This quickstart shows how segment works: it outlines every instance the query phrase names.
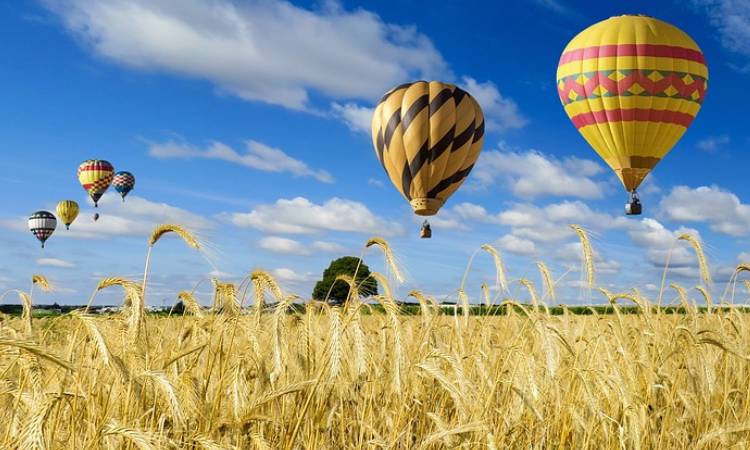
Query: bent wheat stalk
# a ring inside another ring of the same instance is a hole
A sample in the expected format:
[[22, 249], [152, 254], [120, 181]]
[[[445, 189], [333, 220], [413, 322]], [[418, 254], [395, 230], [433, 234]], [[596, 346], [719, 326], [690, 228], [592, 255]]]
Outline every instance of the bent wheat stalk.
[[595, 275], [593, 259], [593, 252], [588, 235], [584, 229], [580, 225], [573, 224], [569, 227], [574, 230], [578, 237], [582, 246], [582, 260], [586, 275], [588, 288], [593, 289], [595, 282]]
[[657, 303], [657, 305], [660, 311], [663, 295], [665, 287], [667, 275], [673, 252], [678, 242], [683, 241], [688, 242], [695, 253], [698, 260], [700, 273], [703, 283], [707, 286], [711, 284], [711, 276], [706, 257], [700, 242], [696, 237], [688, 233], [682, 233], [673, 241], [666, 258], [665, 265], [663, 272]]

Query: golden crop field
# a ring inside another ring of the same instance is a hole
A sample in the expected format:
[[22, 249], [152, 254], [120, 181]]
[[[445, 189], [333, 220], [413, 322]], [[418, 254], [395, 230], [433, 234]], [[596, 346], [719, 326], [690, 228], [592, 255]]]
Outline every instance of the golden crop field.
[[96, 318], [79, 314], [35, 321], [30, 334], [19, 318], [2, 324], [0, 371], [0, 443], [2, 448], [139, 448], [205, 448], [435, 449], [448, 448], [712, 448], [746, 447], [750, 428], [749, 368], [750, 326], [746, 315], [736, 312], [693, 315], [551, 316], [541, 313], [488, 317], [361, 315], [362, 309], [321, 307], [304, 315], [271, 313], [258, 317], [228, 314], [144, 319], [142, 333], [132, 341], [126, 317]]
[[[698, 308], [684, 300], [684, 314], [666, 314], [635, 291], [631, 294], [608, 294], [614, 315], [573, 315], [564, 307], [562, 315], [552, 315], [530, 281], [519, 280], [532, 295], [533, 305], [524, 307], [506, 299], [505, 315], [444, 314], [436, 301], [418, 292], [411, 293], [420, 303], [419, 315], [401, 314], [385, 276], [374, 273], [383, 290], [377, 310], [360, 299], [352, 277], [340, 277], [351, 288], [349, 301], [342, 308], [310, 301], [303, 312], [292, 308], [292, 301], [266, 272], [256, 271], [248, 277], [246, 287], [253, 286], [254, 305], [243, 309], [240, 291], [233, 284], [216, 282], [213, 308], [201, 307], [191, 292], [181, 292], [185, 315], [166, 317], [144, 314], [144, 284], [120, 278], [102, 279], [96, 290], [122, 288], [126, 296], [122, 311], [108, 316], [89, 315], [85, 309], [54, 318], [32, 318], [30, 293], [18, 292], [24, 304], [24, 316], [0, 320], [0, 448], [17, 449], [377, 449], [440, 449], [569, 448], [573, 449], [746, 448], [750, 434], [750, 319], [738, 308]], [[201, 244], [184, 230], [173, 226], [156, 230], [150, 241], [151, 247], [166, 233], [175, 232], [193, 249]], [[398, 276], [388, 243], [375, 237], [367, 245], [379, 247]], [[623, 298], [637, 304], [636, 314], [625, 314], [617, 302]], [[35, 276], [33, 285], [46, 289], [46, 277]], [[487, 246], [498, 267], [502, 267], [499, 254]], [[698, 253], [701, 245], [686, 238]], [[592, 252], [585, 244], [583, 260]]]

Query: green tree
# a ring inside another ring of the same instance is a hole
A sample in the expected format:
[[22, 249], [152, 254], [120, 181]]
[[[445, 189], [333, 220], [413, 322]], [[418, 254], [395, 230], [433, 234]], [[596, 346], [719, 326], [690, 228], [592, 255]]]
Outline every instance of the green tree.
[[[330, 292], [328, 298], [331, 303], [341, 304], [346, 301], [349, 291], [349, 285], [343, 281], [334, 282], [337, 276], [342, 275], [354, 276], [355, 270], [357, 273], [356, 281], [359, 288], [360, 296], [364, 297], [378, 294], [378, 288], [376, 280], [370, 277], [370, 271], [368, 266], [363, 261], [360, 265], [360, 259], [352, 256], [345, 256], [332, 261], [329, 266], [323, 273], [322, 279], [317, 282], [312, 293], [312, 298], [316, 300], [326, 300], [326, 295]], [[360, 268], [357, 270], [358, 263]]]

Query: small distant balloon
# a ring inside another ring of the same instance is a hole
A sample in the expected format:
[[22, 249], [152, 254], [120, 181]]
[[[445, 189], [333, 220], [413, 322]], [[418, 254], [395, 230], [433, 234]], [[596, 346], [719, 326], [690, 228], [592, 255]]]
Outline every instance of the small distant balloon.
[[70, 200], [63, 200], [58, 203], [56, 209], [57, 216], [59, 217], [68, 230], [70, 225], [74, 222], [77, 217], [79, 213], [79, 206], [77, 202]]
[[80, 183], [94, 202], [96, 207], [98, 207], [98, 201], [110, 186], [114, 177], [114, 168], [108, 161], [102, 160], [87, 160], [80, 164], [77, 171], [77, 175]]
[[115, 174], [112, 183], [113, 188], [121, 195], [123, 202], [125, 201], [125, 198], [128, 194], [134, 188], [135, 184], [135, 178], [133, 174], [129, 172], [125, 171], [120, 171]]
[[95, 213], [93, 217], [93, 219], [95, 222], [98, 221], [99, 217], [100, 217], [99, 213]]
[[41, 247], [44, 248], [46, 240], [52, 235], [56, 228], [57, 222], [56, 217], [51, 212], [45, 211], [37, 211], [30, 216], [28, 220], [28, 228], [41, 243]]

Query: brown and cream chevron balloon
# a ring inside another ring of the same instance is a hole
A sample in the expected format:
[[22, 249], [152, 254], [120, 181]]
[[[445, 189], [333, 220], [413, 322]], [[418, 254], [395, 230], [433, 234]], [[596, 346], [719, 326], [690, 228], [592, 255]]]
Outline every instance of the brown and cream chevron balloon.
[[398, 86], [386, 93], [376, 107], [372, 120], [372, 138], [377, 156], [393, 184], [410, 203], [416, 214], [427, 216], [436, 214], [450, 195], [454, 193], [467, 177], [476, 162], [482, 147], [485, 127], [483, 114], [479, 104], [470, 94], [454, 85], [435, 81], [419, 81]]

